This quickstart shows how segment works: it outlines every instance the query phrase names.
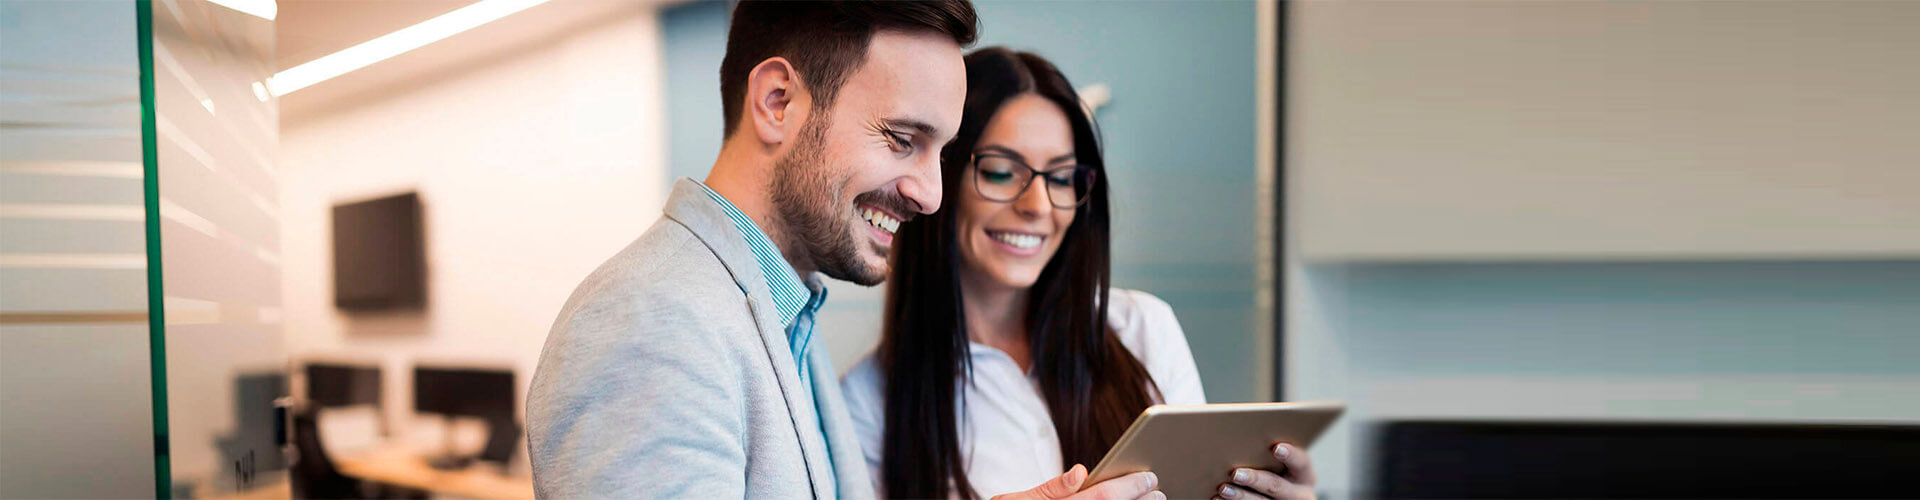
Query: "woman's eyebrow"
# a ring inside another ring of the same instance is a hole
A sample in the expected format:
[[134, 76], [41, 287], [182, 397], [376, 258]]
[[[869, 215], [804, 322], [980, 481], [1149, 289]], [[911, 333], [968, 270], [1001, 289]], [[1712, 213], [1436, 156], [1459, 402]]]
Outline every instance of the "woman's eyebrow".
[[[992, 152], [1001, 154], [1012, 157], [1026, 163], [1031, 163], [1025, 156], [1010, 148], [996, 144], [980, 145], [975, 152]], [[1044, 164], [1049, 165], [1072, 161], [1077, 159], [1076, 153], [1067, 153], [1054, 157]]]
[[1022, 161], [1026, 161], [1023, 155], [1009, 148], [998, 145], [990, 144], [977, 147], [977, 152], [991, 152], [1000, 153]]

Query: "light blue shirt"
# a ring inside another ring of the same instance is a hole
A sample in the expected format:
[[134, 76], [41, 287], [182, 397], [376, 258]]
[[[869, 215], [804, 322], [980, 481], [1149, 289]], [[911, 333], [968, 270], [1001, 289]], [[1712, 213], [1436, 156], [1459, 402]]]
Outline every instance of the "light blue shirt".
[[827, 295], [826, 287], [816, 284], [817, 290], [810, 289], [771, 241], [752, 219], [743, 213], [727, 199], [703, 183], [699, 183], [722, 210], [745, 240], [765, 278], [783, 328], [786, 332], [800, 379], [810, 393], [814, 392], [807, 355], [811, 346], [816, 316]]
[[[758, 228], [757, 224], [723, 196], [701, 183], [708, 195], [717, 203], [746, 241], [765, 278], [783, 328], [788, 334], [788, 340], [803, 381], [808, 380], [806, 358], [812, 334], [812, 317], [824, 302], [826, 289], [821, 287], [818, 296], [809, 289], [766, 234]], [[799, 321], [805, 316], [807, 321]]]

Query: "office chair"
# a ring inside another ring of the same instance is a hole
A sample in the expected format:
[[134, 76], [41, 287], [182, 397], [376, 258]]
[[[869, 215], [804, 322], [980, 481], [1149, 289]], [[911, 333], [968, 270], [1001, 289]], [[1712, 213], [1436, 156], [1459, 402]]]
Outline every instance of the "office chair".
[[324, 450], [318, 431], [317, 410], [309, 408], [294, 412], [292, 419], [297, 458], [291, 468], [292, 498], [311, 499], [385, 499], [426, 500], [429, 496], [427, 492], [408, 488], [366, 482], [342, 474]]
[[304, 409], [292, 415], [294, 436], [297, 458], [292, 467], [291, 481], [294, 498], [325, 499], [346, 499], [367, 498], [361, 481], [342, 475], [322, 447], [318, 432], [316, 410]]
[[502, 466], [507, 465], [517, 447], [521, 430], [510, 415], [489, 419], [489, 438], [478, 459], [482, 461], [498, 463]]

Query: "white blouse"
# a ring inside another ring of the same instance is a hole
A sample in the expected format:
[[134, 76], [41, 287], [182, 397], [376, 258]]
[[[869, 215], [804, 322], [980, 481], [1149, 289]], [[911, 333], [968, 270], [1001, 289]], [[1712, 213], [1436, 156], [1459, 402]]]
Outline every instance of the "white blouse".
[[[959, 440], [967, 477], [982, 498], [1031, 489], [1063, 473], [1071, 464], [1064, 464], [1051, 416], [1037, 382], [1001, 350], [976, 343], [969, 343], [973, 377], [966, 388]], [[1117, 289], [1110, 290], [1109, 325], [1150, 374], [1168, 404], [1205, 404], [1201, 382], [1185, 336], [1169, 304], [1145, 292]], [[870, 472], [879, 488], [884, 413], [882, 377], [870, 352], [842, 378], [842, 389]]]

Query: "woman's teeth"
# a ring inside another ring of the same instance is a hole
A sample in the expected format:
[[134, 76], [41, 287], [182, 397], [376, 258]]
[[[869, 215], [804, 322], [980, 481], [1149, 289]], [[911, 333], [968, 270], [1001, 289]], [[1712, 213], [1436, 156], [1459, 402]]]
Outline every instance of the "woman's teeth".
[[1011, 233], [994, 232], [989, 235], [997, 240], [1010, 245], [1014, 247], [1024, 249], [1037, 247], [1045, 239], [1041, 236]]
[[899, 226], [900, 222], [893, 218], [882, 212], [870, 209], [862, 208], [860, 212], [861, 217], [871, 225], [881, 229], [890, 234], [895, 233]]

